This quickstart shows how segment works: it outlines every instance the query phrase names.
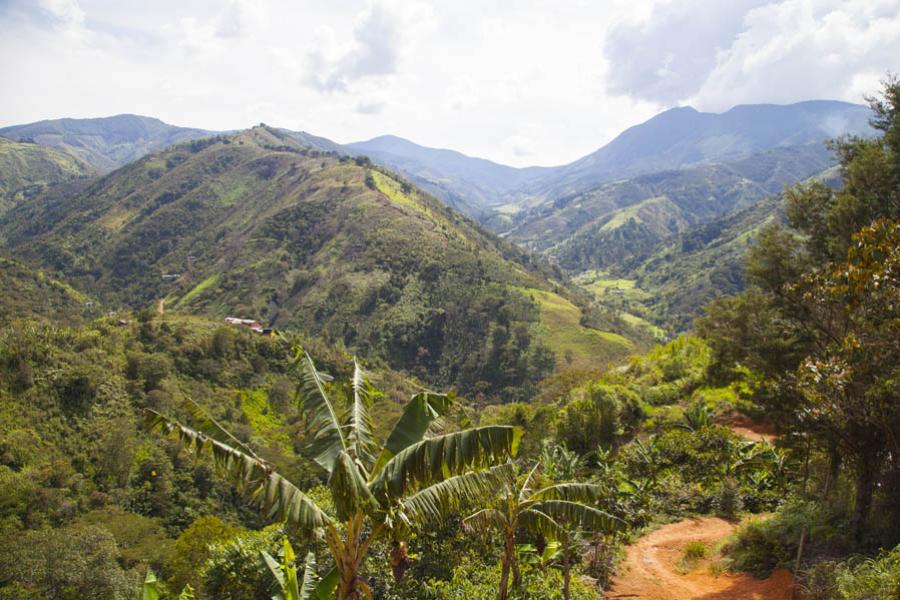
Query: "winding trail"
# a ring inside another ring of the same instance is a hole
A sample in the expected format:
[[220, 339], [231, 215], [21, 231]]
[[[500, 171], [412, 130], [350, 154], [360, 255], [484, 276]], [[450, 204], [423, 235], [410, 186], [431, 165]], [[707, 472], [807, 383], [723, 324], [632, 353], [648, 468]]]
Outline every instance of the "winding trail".
[[677, 566], [686, 545], [692, 541], [701, 541], [710, 548], [733, 532], [736, 525], [719, 518], [708, 517], [684, 520], [665, 526], [648, 534], [626, 549], [626, 556], [618, 576], [614, 579], [612, 587], [605, 597], [610, 599], [675, 600], [790, 600], [792, 577], [788, 571], [779, 570], [766, 580], [758, 580], [747, 574], [713, 573], [709, 567], [714, 557], [700, 561], [687, 573], [682, 573]]

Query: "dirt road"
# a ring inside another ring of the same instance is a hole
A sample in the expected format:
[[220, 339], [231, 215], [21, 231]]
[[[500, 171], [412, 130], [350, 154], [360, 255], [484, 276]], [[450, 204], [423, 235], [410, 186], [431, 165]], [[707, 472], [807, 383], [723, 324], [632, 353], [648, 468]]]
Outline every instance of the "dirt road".
[[776, 436], [774, 426], [755, 422], [743, 415], [735, 414], [727, 418], [725, 425], [729, 426], [734, 432], [747, 439], [758, 442], [763, 441], [770, 443], [774, 442]]
[[686, 545], [693, 541], [702, 541], [712, 551], [713, 546], [731, 534], [736, 525], [718, 518], [709, 517], [697, 519], [688, 519], [665, 526], [641, 538], [633, 545], [626, 548], [626, 557], [610, 591], [604, 598], [615, 599], [669, 600], [789, 600], [792, 577], [788, 571], [777, 571], [769, 579], [759, 580], [744, 574], [713, 573], [709, 567], [717, 556], [702, 560], [686, 573], [682, 573], [677, 564], [682, 557]]

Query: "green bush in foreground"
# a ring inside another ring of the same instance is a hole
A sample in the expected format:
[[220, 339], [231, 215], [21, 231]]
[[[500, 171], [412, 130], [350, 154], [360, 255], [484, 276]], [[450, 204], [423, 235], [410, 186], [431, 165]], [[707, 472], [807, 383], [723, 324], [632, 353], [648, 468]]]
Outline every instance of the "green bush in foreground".
[[876, 599], [895, 600], [900, 598], [900, 545], [878, 557], [869, 559], [852, 558], [842, 562], [825, 561], [817, 564], [807, 570], [805, 574], [806, 583], [804, 587], [809, 600], [861, 600]]
[[[501, 569], [499, 564], [492, 567], [469, 565], [459, 566], [454, 570], [452, 579], [448, 581], [438, 580], [430, 580], [423, 585], [423, 597], [436, 600], [465, 600], [479, 598], [494, 598], [500, 585]], [[539, 598], [543, 600], [563, 600], [563, 574], [555, 569], [547, 569], [544, 573], [537, 567], [529, 565], [522, 565], [523, 594], [519, 595], [515, 590], [511, 595], [512, 599], [527, 598]], [[577, 578], [571, 582], [570, 600], [596, 600], [598, 591], [591, 585]]]

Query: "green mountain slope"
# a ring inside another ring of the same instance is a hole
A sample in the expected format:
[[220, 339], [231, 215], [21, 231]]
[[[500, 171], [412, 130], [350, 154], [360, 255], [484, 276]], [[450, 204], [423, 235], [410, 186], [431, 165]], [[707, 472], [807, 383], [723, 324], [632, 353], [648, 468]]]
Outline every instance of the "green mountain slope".
[[345, 148], [369, 157], [374, 161], [402, 174], [430, 193], [443, 200], [452, 207], [481, 221], [491, 213], [490, 208], [501, 202], [504, 197], [523, 185], [540, 177], [551, 169], [535, 167], [521, 169], [495, 163], [485, 159], [470, 157], [452, 150], [428, 148], [395, 136], [385, 135], [363, 142], [347, 144]]
[[671, 109], [625, 131], [600, 149], [571, 163], [554, 167], [514, 168], [449, 150], [425, 147], [395, 136], [384, 136], [343, 146], [348, 151], [365, 154], [378, 163], [398, 171], [421, 187], [497, 232], [506, 231], [517, 222], [509, 217], [542, 202], [571, 198], [608, 183], [647, 174], [736, 161], [775, 149], [821, 143], [827, 139], [847, 134], [872, 135], [868, 121], [872, 113], [867, 107], [843, 102], [816, 100], [787, 105], [740, 105], [722, 113], [704, 113], [687, 106]]
[[0, 325], [6, 325], [16, 319], [46, 318], [58, 322], [76, 323], [97, 315], [100, 308], [92, 299], [63, 282], [42, 271], [32, 269], [18, 261], [0, 256], [0, 289], [4, 290], [0, 298]]
[[[305, 147], [287, 134], [263, 126], [237, 134], [180, 144], [121, 168], [73, 197], [49, 197], [11, 211], [0, 222], [0, 234], [14, 252], [30, 263], [62, 273], [77, 289], [89, 289], [108, 305], [146, 306], [163, 297], [170, 309], [219, 316], [250, 317], [321, 336], [439, 385], [457, 384], [465, 392], [516, 398], [554, 367], [554, 345], [543, 324], [547, 311], [527, 290], [548, 291], [578, 299], [550, 280], [560, 276], [511, 244], [484, 233], [476, 225], [389, 172], [378, 170], [364, 159], [352, 160]], [[603, 336], [606, 352], [597, 355], [604, 363], [635, 350], [626, 338]], [[573, 360], [590, 361], [599, 343], [575, 347]], [[575, 305], [575, 330], [592, 335], [579, 316], [582, 307]]]
[[209, 136], [213, 133], [199, 129], [172, 126], [154, 118], [135, 115], [124, 114], [102, 118], [80, 119], [65, 118], [0, 128], [0, 135], [18, 140], [29, 141], [45, 146], [63, 150], [81, 159], [101, 172], [107, 172], [139, 158], [149, 153], [181, 141]]
[[780, 191], [784, 186], [806, 178], [829, 166], [834, 161], [823, 144], [774, 149], [729, 164], [707, 165], [675, 171], [666, 171], [608, 184], [588, 192], [540, 204], [527, 213], [517, 216], [520, 223], [507, 234], [508, 239], [545, 253], [566, 269], [575, 272], [607, 268], [646, 254], [659, 242], [717, 217], [750, 205], [764, 197]]
[[847, 134], [872, 135], [873, 131], [870, 126], [871, 111], [865, 106], [835, 101], [815, 100], [786, 105], [738, 105], [723, 113], [700, 112], [690, 107], [679, 107], [668, 110], [639, 125], [629, 128], [604, 147], [574, 162], [555, 169], [545, 177], [519, 190], [519, 196], [558, 199], [593, 188], [602, 183], [645, 173], [684, 168], [707, 163], [719, 163], [738, 160], [773, 149], [810, 144], [819, 144], [828, 139]]
[[[578, 277], [578, 281], [597, 296], [604, 305], [637, 314], [674, 332], [686, 331], [707, 303], [716, 297], [735, 294], [745, 289], [744, 263], [747, 250], [761, 229], [784, 219], [781, 194], [769, 196], [746, 208], [726, 214], [667, 238], [645, 253], [637, 253], [614, 265], [606, 272], [589, 271]], [[839, 181], [838, 167], [831, 167], [811, 178], [830, 185], [837, 185]]]
[[0, 137], [0, 213], [4, 212], [13, 205], [32, 198], [50, 186], [80, 178], [88, 177], [93, 170], [87, 165], [71, 155], [61, 151], [31, 143], [20, 143], [4, 137]]

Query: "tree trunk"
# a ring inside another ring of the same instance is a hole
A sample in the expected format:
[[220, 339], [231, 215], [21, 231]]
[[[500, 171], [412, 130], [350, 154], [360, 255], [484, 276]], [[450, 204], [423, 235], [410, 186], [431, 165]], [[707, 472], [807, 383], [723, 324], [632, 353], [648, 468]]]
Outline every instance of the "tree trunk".
[[836, 444], [832, 444], [829, 450], [829, 464], [822, 496], [827, 499], [834, 488], [839, 475], [841, 460], [841, 456]]
[[359, 600], [360, 596], [357, 586], [357, 573], [353, 570], [348, 569], [341, 572], [340, 577], [340, 581], [336, 597], [337, 600]]
[[855, 501], [853, 523], [853, 531], [858, 541], [861, 537], [871, 507], [874, 487], [877, 474], [873, 459], [868, 456], [858, 461], [855, 490]]
[[519, 592], [520, 596], [522, 593], [522, 579], [521, 572], [519, 567], [517, 558], [514, 553], [512, 563], [513, 585], [514, 589]]
[[515, 552], [515, 535], [514, 531], [507, 531], [502, 562], [502, 566], [500, 586], [498, 596], [498, 600], [508, 600], [509, 577], [511, 567], [513, 563]]
[[569, 536], [564, 534], [562, 542], [563, 562], [563, 572], [564, 576], [563, 587], [563, 596], [564, 600], [569, 600], [570, 594], [569, 588], [570, 586], [570, 569], [571, 569], [569, 553]]

